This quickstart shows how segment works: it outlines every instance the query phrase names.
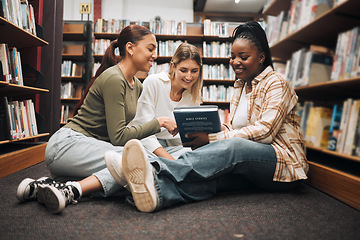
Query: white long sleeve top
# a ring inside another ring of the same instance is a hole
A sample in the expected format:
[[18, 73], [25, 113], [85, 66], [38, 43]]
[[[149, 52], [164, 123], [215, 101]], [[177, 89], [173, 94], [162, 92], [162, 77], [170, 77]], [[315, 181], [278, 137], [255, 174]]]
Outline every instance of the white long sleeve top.
[[[174, 119], [173, 111], [175, 107], [194, 106], [199, 106], [199, 104], [192, 101], [192, 98], [190, 90], [186, 90], [183, 92], [181, 100], [178, 103], [170, 99], [171, 81], [167, 73], [161, 71], [161, 73], [149, 75], [143, 82], [143, 91], [138, 101], [136, 115], [132, 122], [133, 125], [139, 125], [150, 121], [158, 117], [169, 117]], [[161, 128], [161, 132], [143, 139], [141, 141], [144, 147], [151, 152], [162, 146], [157, 139], [163, 139], [167, 141], [168, 146], [175, 146], [182, 145], [179, 134], [178, 134], [173, 137], [165, 128]]]

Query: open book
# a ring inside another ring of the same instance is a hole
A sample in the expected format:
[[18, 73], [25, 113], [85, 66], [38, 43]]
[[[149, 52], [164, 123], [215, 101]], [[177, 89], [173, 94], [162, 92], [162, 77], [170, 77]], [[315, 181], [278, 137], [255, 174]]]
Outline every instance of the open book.
[[183, 143], [191, 141], [192, 139], [184, 137], [186, 133], [200, 132], [213, 133], [221, 131], [221, 124], [218, 111], [218, 107], [213, 105], [205, 105], [207, 106], [191, 107], [182, 107], [174, 109], [174, 115], [177, 125], [180, 136]]

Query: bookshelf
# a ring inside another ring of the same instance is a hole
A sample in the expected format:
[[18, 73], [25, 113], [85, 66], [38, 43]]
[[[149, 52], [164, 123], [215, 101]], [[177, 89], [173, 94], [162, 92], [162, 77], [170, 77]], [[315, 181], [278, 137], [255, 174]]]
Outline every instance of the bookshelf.
[[[219, 42], [230, 42], [232, 38], [226, 37], [212, 36], [204, 35], [202, 31], [202, 26], [193, 26], [188, 23], [186, 35], [175, 35], [155, 34], [156, 38], [158, 42], [175, 41], [189, 42], [199, 48], [201, 54], [203, 54], [203, 42], [207, 42], [209, 43], [214, 41]], [[233, 86], [235, 78], [222, 79], [214, 78], [208, 78], [204, 77], [204, 86], [215, 85], [223, 85], [227, 87]], [[229, 57], [202, 57], [203, 64], [211, 65], [220, 64], [224, 64], [229, 66]], [[94, 32], [94, 39], [108, 39], [112, 41], [116, 39], [119, 33], [100, 33]], [[158, 56], [156, 60], [156, 64], [160, 65], [165, 63], [169, 63], [171, 59], [171, 54], [166, 54], [166, 55], [158, 53]], [[206, 105], [216, 105], [223, 109], [228, 107], [230, 101], [204, 101], [203, 104]], [[94, 57], [95, 62], [101, 62], [103, 55], [99, 54], [95, 54]], [[138, 75], [139, 80], [143, 80], [147, 75]]]
[[[40, 134], [25, 137], [21, 137], [14, 139], [6, 139], [0, 141], [0, 177], [3, 177], [20, 170], [40, 162], [44, 160], [44, 154], [46, 146], [46, 143], [37, 141], [38, 139], [49, 135], [49, 133], [38, 133]], [[27, 64], [31, 65], [39, 59], [40, 55], [35, 54], [30, 51], [38, 48], [49, 44], [40, 38], [26, 31], [4, 18], [0, 17], [0, 43], [6, 43], [10, 47], [16, 47], [21, 53], [21, 58], [22, 64]], [[35, 111], [38, 112], [38, 94], [48, 94], [49, 90], [43, 88], [29, 85], [38, 85], [38, 83], [29, 83], [29, 78], [26, 73], [24, 73], [24, 86], [10, 83], [4, 81], [0, 81], [0, 96], [16, 101], [31, 99], [35, 105]], [[35, 67], [38, 72], [41, 69]]]
[[[326, 11], [313, 20], [291, 33], [272, 45], [270, 49], [273, 57], [281, 59], [285, 61], [291, 57], [292, 53], [304, 47], [308, 47], [313, 44], [323, 46], [335, 50], [338, 34], [351, 29], [356, 26], [360, 26], [360, 15], [357, 10], [360, 6], [360, 1], [354, 0], [347, 0]], [[360, 175], [358, 171], [360, 164], [360, 158], [317, 147], [307, 146], [307, 155], [310, 167], [308, 183], [322, 191], [344, 202], [357, 209], [360, 209]], [[342, 79], [321, 83], [294, 88], [299, 98], [299, 102], [309, 101], [313, 101], [318, 104], [329, 105], [336, 103], [340, 103], [348, 98], [360, 99], [360, 95], [358, 90], [360, 86], [360, 77], [352, 77], [354, 78]], [[273, 0], [263, 12], [265, 14], [276, 15], [283, 11], [289, 10], [291, 4], [291, 0]]]
[[93, 37], [92, 28], [92, 21], [71, 21], [65, 20], [63, 27], [63, 50], [62, 57], [63, 61], [62, 66], [61, 89], [61, 110], [60, 125], [66, 125], [67, 119], [71, 117], [73, 108], [81, 98], [83, 91], [91, 79], [92, 75], [93, 58], [92, 55], [92, 41]]

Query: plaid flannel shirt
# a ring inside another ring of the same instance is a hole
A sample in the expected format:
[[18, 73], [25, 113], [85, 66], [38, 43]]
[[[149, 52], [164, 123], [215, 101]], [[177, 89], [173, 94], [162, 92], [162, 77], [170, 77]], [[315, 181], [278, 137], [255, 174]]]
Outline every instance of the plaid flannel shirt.
[[[275, 181], [288, 182], [307, 178], [306, 174], [308, 170], [308, 166], [305, 153], [305, 146], [304, 141], [299, 123], [300, 118], [297, 113], [296, 106], [298, 97], [288, 81], [286, 80], [269, 66], [265, 70], [252, 80], [252, 91], [248, 100], [248, 107], [247, 126], [240, 129], [231, 129], [217, 133], [209, 134], [209, 138], [210, 142], [236, 137], [240, 137], [246, 139], [265, 144], [271, 144], [275, 150], [277, 158], [277, 164], [273, 179]], [[234, 85], [235, 92], [230, 103], [230, 125], [231, 125], [245, 82], [237, 79]]]

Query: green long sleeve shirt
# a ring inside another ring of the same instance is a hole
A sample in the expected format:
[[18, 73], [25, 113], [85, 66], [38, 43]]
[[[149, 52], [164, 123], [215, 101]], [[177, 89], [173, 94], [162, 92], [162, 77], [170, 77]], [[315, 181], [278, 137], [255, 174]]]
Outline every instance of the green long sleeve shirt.
[[118, 65], [116, 65], [106, 70], [95, 80], [88, 93], [83, 104], [79, 110], [77, 115], [72, 118], [68, 124], [64, 126], [70, 128], [87, 136], [109, 142], [116, 146], [123, 146], [129, 139], [141, 139], [154, 134], [160, 131], [160, 126], [158, 121], [154, 119], [144, 124], [135, 126], [128, 126], [129, 122], [134, 118], [136, 111], [137, 101], [142, 91], [142, 83], [134, 76], [135, 85], [132, 87], [125, 78]]

